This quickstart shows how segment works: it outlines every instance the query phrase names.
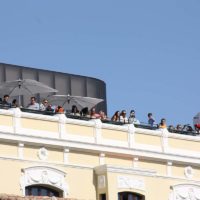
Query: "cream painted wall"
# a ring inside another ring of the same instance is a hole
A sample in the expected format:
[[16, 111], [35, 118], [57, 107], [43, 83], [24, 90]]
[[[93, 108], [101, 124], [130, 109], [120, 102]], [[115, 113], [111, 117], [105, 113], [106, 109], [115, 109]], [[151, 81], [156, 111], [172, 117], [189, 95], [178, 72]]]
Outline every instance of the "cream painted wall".
[[107, 155], [105, 158], [105, 164], [117, 166], [130, 167], [134, 166], [133, 165], [133, 159], [129, 158], [125, 158], [121, 157], [111, 156]]
[[60, 149], [46, 148], [48, 151], [48, 156], [47, 161], [52, 162], [64, 163], [63, 162], [63, 150]]
[[149, 135], [143, 134], [137, 134], [136, 132], [135, 137], [135, 142], [141, 144], [153, 145], [157, 146], [161, 146], [161, 140], [160, 136]]
[[[50, 162], [63, 163], [63, 150], [59, 149], [52, 148], [46, 147], [44, 148], [47, 150], [48, 154], [48, 156], [46, 160], [44, 160]], [[39, 149], [43, 147], [44, 146], [35, 146], [25, 145], [24, 148], [24, 159], [31, 160], [40, 160], [38, 156], [38, 153]]]
[[139, 160], [138, 163], [138, 167], [144, 169], [151, 170], [155, 170], [157, 174], [166, 176], [167, 168], [167, 167], [166, 163], [156, 162], [157, 161], [152, 162], [154, 161], [144, 160]]
[[127, 141], [128, 139], [128, 133], [126, 132], [114, 130], [102, 129], [102, 138], [105, 139], [110, 139], [123, 141]]
[[69, 157], [68, 159], [70, 164], [76, 164], [81, 165], [90, 166], [94, 167], [99, 165], [99, 158], [98, 154], [93, 154], [88, 152], [88, 153], [74, 151], [70, 151], [69, 153]]
[[[190, 183], [190, 182], [186, 180], [184, 181], [179, 181], [175, 179], [167, 178], [155, 177], [151, 177], [139, 175], [123, 174], [108, 172], [108, 189], [109, 191], [107, 200], [112, 200], [117, 199], [118, 192], [128, 191], [131, 192], [139, 193], [143, 195], [145, 195], [145, 200], [168, 200], [169, 196], [171, 191], [170, 186], [182, 183]], [[118, 188], [117, 179], [118, 175], [125, 176], [134, 179], [138, 180], [143, 180], [145, 184], [145, 191], [136, 189]]]
[[21, 124], [22, 128], [30, 129], [31, 126], [31, 129], [39, 130], [43, 131], [54, 132], [58, 132], [59, 128], [58, 130], [58, 124], [57, 122], [53, 122], [41, 120], [33, 119], [22, 118], [21, 120]]
[[70, 124], [66, 124], [65, 127], [67, 134], [79, 135], [81, 136], [94, 137], [94, 128], [92, 127], [83, 126]]
[[200, 178], [200, 168], [198, 167], [193, 167], [194, 172], [193, 179], [198, 180], [199, 182]]
[[173, 148], [177, 148], [181, 149], [186, 150], [198, 151], [199, 153], [200, 149], [199, 141], [184, 140], [182, 139], [169, 138], [168, 140], [169, 146]]
[[172, 167], [172, 176], [181, 177], [181, 178], [185, 178], [184, 173], [184, 166], [176, 164], [175, 163]]
[[18, 145], [16, 144], [7, 143], [1, 142], [0, 145], [0, 156], [13, 157], [17, 157], [18, 155]]
[[13, 117], [11, 116], [0, 115], [0, 125], [7, 126], [12, 126], [13, 124]]
[[23, 149], [24, 153], [24, 159], [29, 160], [39, 160], [38, 155], [38, 151], [40, 147], [39, 146], [35, 147], [37, 146], [24, 145], [24, 151]]
[[88, 200], [96, 200], [96, 179], [93, 169], [89, 169], [71, 168], [66, 168], [67, 176], [67, 181], [69, 184], [70, 189], [70, 193], [69, 197], [74, 198]]
[[27, 165], [25, 163], [13, 160], [0, 160], [0, 175], [1, 179], [0, 184], [0, 193], [4, 193], [18, 195], [22, 195], [22, 193], [20, 190], [20, 179], [19, 179], [21, 175], [21, 168]]
[[[69, 187], [69, 197], [74, 198], [81, 199], [85, 199], [96, 200], [96, 188], [95, 190], [96, 179], [94, 174], [93, 169], [79, 168], [68, 167], [58, 166], [55, 167], [54, 165], [48, 164], [48, 167], [52, 167], [63, 171], [66, 173], [66, 182], [68, 183]], [[18, 195], [22, 196], [22, 192], [20, 189], [20, 185], [21, 169], [29, 167], [37, 166], [39, 165], [35, 163], [18, 161], [16, 160], [0, 160], [0, 176], [2, 181], [0, 183], [0, 193], [4, 193]], [[42, 164], [41, 164], [38, 166], [42, 166]]]
[[[12, 116], [0, 116], [0, 124], [4, 131], [0, 132], [1, 136], [6, 142], [0, 142], [0, 175], [1, 179], [0, 188], [0, 193], [4, 193], [20, 195], [22, 194], [19, 187], [19, 182], [21, 174], [21, 169], [34, 166], [45, 165], [64, 171], [67, 174], [65, 179], [69, 186], [69, 197], [88, 200], [96, 200], [100, 193], [107, 192], [108, 200], [113, 200], [117, 199], [117, 193], [121, 191], [130, 191], [145, 194], [147, 200], [167, 200], [170, 192], [170, 186], [180, 183], [193, 183], [200, 180], [200, 171], [197, 165], [199, 162], [198, 157], [200, 149], [199, 142], [186, 140], [191, 138], [168, 138], [169, 151], [171, 147], [184, 150], [195, 150], [197, 154], [190, 158], [191, 162], [191, 166], [194, 170], [193, 182], [185, 177], [184, 170], [189, 164], [179, 164], [187, 162], [187, 157], [183, 155], [179, 156], [175, 154], [166, 152], [161, 148], [157, 150], [153, 149], [150, 153], [145, 149], [137, 149], [136, 145], [133, 149], [130, 143], [145, 144], [140, 148], [144, 147], [148, 148], [147, 144], [159, 147], [163, 147], [162, 138], [161, 136], [145, 134], [137, 131], [129, 137], [128, 129], [123, 128], [124, 131], [117, 129], [116, 130], [104, 129], [81, 125], [69, 124], [65, 124], [59, 130], [59, 124], [56, 118], [52, 122], [47, 120], [23, 118], [14, 120]], [[97, 176], [94, 172], [93, 168], [99, 165], [99, 154], [105, 153], [105, 159], [102, 155], [102, 160], [104, 159], [106, 164], [113, 166], [113, 171], [105, 172], [108, 178], [106, 182], [107, 188], [97, 190]], [[145, 186], [145, 191], [141, 191], [137, 189], [119, 189], [117, 183], [117, 175], [127, 176], [136, 179], [140, 179], [144, 180]], [[77, 141], [72, 139], [68, 140], [59, 138], [55, 141], [47, 135], [41, 138], [33, 137], [26, 134], [26, 129], [40, 134], [40, 130], [53, 135], [57, 133], [61, 136], [71, 134], [77, 137]], [[157, 173], [150, 176], [145, 175], [145, 170], [137, 173], [144, 173], [137, 176], [133, 168], [133, 157], [137, 154], [138, 162], [137, 160], [138, 169], [147, 169], [146, 174], [151, 173], [147, 170], [155, 170]], [[48, 157], [45, 161], [38, 158], [38, 150], [47, 144]], [[178, 160], [173, 162], [171, 167], [172, 177], [167, 177], [167, 162], [171, 157]], [[21, 153], [24, 153], [24, 160], [17, 159], [18, 155], [18, 145], [21, 141], [25, 141], [24, 147], [21, 145]], [[69, 148], [69, 154], [66, 150], [68, 157], [68, 164], [63, 164], [63, 147]], [[98, 136], [95, 141], [81, 140], [77, 142], [80, 136], [91, 137]], [[4, 126], [13, 126], [15, 122], [15, 129], [11, 129], [5, 134]], [[128, 144], [120, 147], [116, 144], [111, 142], [116, 140], [120, 143], [121, 141]], [[153, 159], [155, 154], [159, 160], [159, 154], [161, 157], [160, 162]], [[20, 133], [20, 124], [20, 120], [22, 128], [26, 128]], [[103, 143], [104, 139], [108, 139], [110, 143]], [[8, 143], [10, 137], [12, 142]], [[166, 161], [166, 163], [161, 161], [161, 159]], [[196, 167], [192, 166], [193, 162]], [[167, 146], [166, 137], [165, 144]], [[41, 143], [42, 139], [43, 145]]]

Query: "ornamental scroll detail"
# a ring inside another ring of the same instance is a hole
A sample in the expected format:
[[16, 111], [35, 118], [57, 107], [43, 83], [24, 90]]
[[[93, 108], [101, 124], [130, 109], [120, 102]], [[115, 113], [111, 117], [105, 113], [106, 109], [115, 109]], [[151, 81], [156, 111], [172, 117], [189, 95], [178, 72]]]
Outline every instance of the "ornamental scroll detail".
[[58, 188], [63, 191], [63, 196], [66, 197], [68, 193], [68, 186], [65, 180], [65, 173], [59, 170], [52, 168], [44, 166], [45, 167], [39, 166], [37, 167], [31, 167], [23, 170], [21, 176], [20, 181], [20, 185], [22, 192], [23, 190], [23, 195], [25, 195], [25, 187], [28, 186], [37, 184], [41, 184], [50, 185], [54, 187]]
[[132, 177], [126, 176], [118, 176], [118, 181], [117, 179], [118, 184], [118, 188], [123, 189], [134, 189], [145, 190], [145, 185], [144, 180], [140, 179], [136, 179]]
[[172, 187], [173, 191], [171, 192], [169, 200], [200, 200], [200, 186], [198, 185], [189, 184], [188, 186], [187, 184], [185, 185], [181, 184], [181, 185], [174, 186]]

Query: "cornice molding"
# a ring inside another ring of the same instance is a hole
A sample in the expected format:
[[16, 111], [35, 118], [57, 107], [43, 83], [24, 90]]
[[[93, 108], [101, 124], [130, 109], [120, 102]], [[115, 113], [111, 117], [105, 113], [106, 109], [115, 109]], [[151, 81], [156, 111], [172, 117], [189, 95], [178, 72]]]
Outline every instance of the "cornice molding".
[[139, 168], [131, 168], [123, 167], [108, 165], [102, 165], [94, 168], [96, 174], [98, 175], [102, 175], [107, 173], [108, 172], [118, 173], [127, 174], [134, 174], [148, 176], [156, 176], [156, 171], [154, 170], [150, 170]]
[[[59, 148], [67, 147], [81, 150], [86, 152], [93, 151], [97, 153], [104, 152], [108, 154], [124, 155], [132, 157], [133, 155], [139, 157], [145, 157], [151, 160], [160, 160], [164, 161], [168, 160], [185, 163], [189, 166], [189, 162], [194, 165], [200, 164], [200, 152], [182, 149], [174, 149], [169, 146], [168, 143], [169, 138], [175, 138], [190, 141], [200, 141], [200, 137], [172, 134], [165, 130], [157, 130], [155, 131], [138, 128], [136, 128], [132, 125], [125, 125], [121, 126], [102, 123], [99, 119], [95, 119], [88, 121], [66, 118], [64, 114], [61, 114], [53, 116], [47, 116], [45, 115], [21, 112], [19, 108], [15, 108], [7, 110], [0, 109], [0, 114], [9, 116], [13, 116], [13, 126], [0, 125], [0, 139], [4, 141], [17, 143], [21, 142], [38, 146], [51, 146]], [[57, 132], [44, 131], [21, 128], [20, 118], [25, 118], [48, 121], [58, 122], [59, 127]], [[65, 124], [73, 124], [82, 126], [93, 127], [94, 129], [94, 136], [82, 136], [70, 134], [66, 128]], [[160, 146], [135, 143], [135, 134], [140, 134], [158, 136], [162, 141]], [[110, 130], [123, 131], [128, 135], [127, 141], [104, 139], [102, 136], [102, 128]]]
[[10, 141], [12, 143], [17, 143], [21, 142], [38, 146], [42, 146], [41, 145], [45, 146], [61, 148], [66, 147], [76, 149], [81, 149], [86, 152], [90, 151], [97, 152], [97, 153], [104, 152], [107, 154], [111, 153], [112, 154], [120, 155], [124, 155], [132, 157], [132, 155], [140, 157], [140, 156], [145, 157], [146, 157], [151, 160], [157, 160], [168, 161], [168, 160], [185, 163], [188, 165], [190, 163], [194, 165], [195, 164], [200, 164], [200, 156], [197, 155], [193, 153], [193, 154], [186, 155], [182, 154], [177, 154], [177, 151], [164, 153], [159, 151], [149, 150], [148, 145], [146, 149], [142, 149], [132, 148], [120, 146], [115, 146], [100, 144], [84, 142], [80, 141], [61, 139], [46, 137], [33, 136], [29, 135], [19, 134], [8, 133], [4, 132], [6, 133], [0, 133], [0, 137], [1, 141], [6, 141], [6, 142]]

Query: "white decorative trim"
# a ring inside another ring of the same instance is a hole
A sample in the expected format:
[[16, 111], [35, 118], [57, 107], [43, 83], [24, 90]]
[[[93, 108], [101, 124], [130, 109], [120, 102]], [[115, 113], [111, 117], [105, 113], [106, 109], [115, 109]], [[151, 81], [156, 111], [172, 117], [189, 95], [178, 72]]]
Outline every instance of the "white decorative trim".
[[[95, 120], [88, 121], [65, 118], [65, 116], [61, 114], [62, 116], [62, 120], [57, 116], [49, 116], [22, 112], [17, 108], [6, 110], [0, 109], [0, 114], [9, 116], [13, 116], [16, 120], [11, 127], [7, 126], [0, 126], [0, 137], [1, 141], [9, 141], [19, 143], [19, 142], [26, 143], [45, 145], [57, 147], [59, 146], [64, 147], [68, 146], [72, 148], [81, 148], [86, 151], [91, 150], [102, 152], [106, 152], [114, 154], [134, 155], [139, 157], [141, 156], [149, 158], [149, 159], [167, 161], [167, 160], [183, 162], [187, 165], [192, 164], [200, 164], [200, 151], [192, 151], [183, 149], [179, 149], [171, 148], [168, 144], [168, 138], [176, 138], [185, 140], [190, 141], [200, 141], [200, 137], [189, 136], [177, 134], [172, 134], [165, 130], [157, 130], [155, 131], [142, 129], [140, 128], [135, 128], [135, 133], [139, 134], [143, 134], [160, 136], [163, 145], [157, 146], [144, 144], [140, 144], [136, 143], [132, 146], [133, 143], [131, 141], [135, 137], [131, 138], [131, 131], [129, 125], [124, 125], [122, 126], [107, 124], [104, 123], [100, 125], [95, 124]], [[61, 123], [65, 123], [62, 126], [68, 123], [73, 124], [81, 125], [96, 128], [98, 128], [101, 132], [100, 127], [113, 130], [118, 130], [123, 131], [127, 134], [128, 132], [128, 141], [106, 140], [100, 138], [100, 133], [91, 137], [85, 137], [77, 135], [70, 135], [66, 129], [63, 139], [60, 138], [59, 132], [64, 132], [64, 128], [60, 127], [60, 130], [56, 132], [44, 131], [29, 129], [20, 128], [20, 113], [22, 118], [26, 118], [42, 120], [51, 121]]]
[[102, 127], [103, 129], [114, 130], [128, 132], [128, 125], [125, 125], [127, 124], [120, 126], [122, 125], [116, 125], [110, 124], [102, 123]]
[[177, 157], [181, 156], [188, 157], [193, 158], [191, 157], [196, 157], [200, 158], [200, 150], [199, 152], [195, 151], [182, 149], [174, 148], [169, 148], [167, 153], [169, 153], [171, 155], [176, 155]]
[[18, 133], [20, 131], [21, 125], [21, 110], [18, 108], [11, 108], [11, 109], [13, 112], [13, 131], [14, 133]]
[[39, 149], [38, 152], [38, 156], [40, 160], [47, 160], [48, 156], [48, 150], [44, 147], [43, 147]]
[[127, 176], [118, 176], [117, 181], [118, 185], [118, 189], [136, 189], [145, 191], [145, 185], [144, 180], [140, 179]]
[[169, 161], [167, 163], [167, 176], [171, 177], [172, 175], [172, 163], [173, 162]]
[[90, 121], [94, 121], [95, 125], [95, 143], [100, 144], [101, 144], [101, 140], [102, 130], [101, 132], [102, 128], [102, 123], [100, 119], [94, 119]]
[[94, 127], [95, 126], [95, 122], [91, 120], [89, 121], [74, 119], [66, 118], [66, 124], [71, 124], [83, 126]]
[[83, 136], [77, 134], [79, 133], [74, 134], [70, 134], [70, 133], [66, 135], [62, 138], [69, 141], [74, 141], [86, 143], [94, 143], [95, 145], [95, 137]]
[[14, 133], [14, 128], [12, 126], [8, 126], [0, 125], [0, 131], [3, 132], [10, 133]]
[[194, 172], [193, 168], [190, 166], [189, 166], [184, 169], [184, 173], [187, 179], [188, 178], [190, 179], [193, 178]]
[[134, 148], [140, 150], [147, 151], [151, 150], [149, 151], [156, 152], [160, 152], [161, 154], [162, 151], [161, 146], [150, 145], [146, 144], [141, 144], [135, 143]]
[[199, 200], [200, 198], [200, 185], [190, 184], [178, 184], [180, 185], [176, 185], [171, 187], [172, 191], [169, 196], [169, 200]]
[[12, 109], [5, 110], [7, 109], [0, 109], [0, 115], [4, 115], [11, 116], [15, 113], [14, 112]]
[[68, 148], [64, 148], [63, 153], [63, 160], [64, 164], [68, 164], [69, 162], [69, 149]]
[[26, 112], [21, 112], [21, 117], [24, 118], [33, 119], [46, 121], [59, 122], [59, 120], [58, 116], [54, 115], [56, 116], [51, 116], [39, 114], [35, 114]]
[[134, 136], [135, 128], [133, 124], [129, 124], [128, 127], [128, 144], [129, 148], [133, 148], [135, 144], [135, 140]]
[[132, 168], [122, 167], [107, 165], [102, 165], [94, 168], [96, 174], [99, 175], [106, 174], [106, 172], [118, 173], [129, 174], [134, 174], [148, 176], [156, 176], [156, 171], [154, 170], [150, 170], [138, 168]]
[[163, 129], [161, 129], [162, 135], [161, 139], [162, 145], [162, 150], [165, 154], [168, 150], [168, 135], [169, 133], [167, 129], [165, 128]]
[[24, 144], [23, 143], [19, 143], [18, 146], [18, 155], [19, 159], [23, 159], [24, 157]]
[[59, 132], [54, 132], [48, 131], [38, 130], [23, 128], [21, 128], [20, 131], [19, 130], [17, 134], [21, 134], [35, 137], [44, 138], [55, 138], [59, 139]]
[[183, 140], [192, 141], [199, 142], [200, 141], [200, 137], [198, 136], [187, 135], [181, 134], [169, 133], [168, 136], [170, 138], [180, 139]]
[[160, 129], [155, 130], [151, 130], [140, 128], [135, 128], [135, 133], [139, 134], [150, 135], [161, 137], [162, 135], [162, 130]]
[[21, 171], [23, 172], [20, 179], [20, 187], [22, 191], [23, 195], [25, 195], [25, 189], [27, 186], [41, 184], [50, 185], [57, 188], [61, 189], [63, 192], [63, 196], [66, 197], [69, 191], [68, 186], [65, 180], [65, 173], [59, 170], [52, 168], [44, 166], [35, 166], [37, 167], [32, 167], [24, 169]]
[[65, 133], [66, 135], [65, 125], [66, 121], [66, 117], [65, 114], [59, 114], [55, 115], [59, 118], [59, 138], [62, 138]]
[[136, 168], [138, 167], [138, 162], [139, 158], [138, 157], [134, 157], [133, 160], [133, 167]]
[[105, 145], [119, 147], [124, 147], [128, 148], [128, 141], [113, 140], [109, 139], [102, 139], [102, 144]]
[[75, 148], [80, 149], [81, 147], [83, 151], [88, 151], [88, 150], [100, 152], [108, 152], [114, 154], [130, 155], [132, 156], [133, 155], [141, 157], [148, 157], [149, 159], [166, 161], [168, 160], [181, 162], [187, 165], [192, 164], [197, 164], [199, 165], [200, 156], [199, 156], [193, 152], [193, 155], [179, 154], [178, 155], [176, 151], [169, 153], [163, 153], [160, 151], [153, 149], [149, 148], [149, 146], [145, 147], [145, 149], [139, 148], [135, 145], [135, 148], [133, 149], [126, 147], [112, 145], [100, 144], [102, 145], [95, 144], [94, 140], [91, 140], [91, 137], [84, 141], [80, 136], [72, 138], [60, 139], [56, 139], [48, 137], [39, 137], [22, 134], [17, 134], [7, 133], [0, 132], [0, 137], [1, 141], [9, 141], [18, 143], [23, 141], [25, 143], [29, 143], [34, 145], [37, 144], [43, 145], [51, 147], [64, 147], [68, 146], [70, 148]]
[[105, 154], [104, 153], [100, 153], [99, 158], [99, 165], [104, 165], [105, 163]]
[[105, 175], [99, 175], [98, 178], [98, 188], [101, 189], [106, 187], [106, 180]]

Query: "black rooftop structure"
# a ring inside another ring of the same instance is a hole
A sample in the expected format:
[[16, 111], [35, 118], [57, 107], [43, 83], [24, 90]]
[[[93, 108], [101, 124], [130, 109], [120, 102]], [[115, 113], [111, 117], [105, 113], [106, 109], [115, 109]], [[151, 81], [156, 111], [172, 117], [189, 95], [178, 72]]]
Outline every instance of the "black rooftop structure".
[[[76, 96], [85, 96], [104, 99], [104, 102], [98, 104], [97, 109], [98, 110], [102, 109], [107, 113], [106, 90], [106, 85], [104, 81], [95, 78], [77, 75], [59, 72], [40, 69], [28, 67], [9, 64], [4, 63], [0, 63], [0, 85], [2, 82], [20, 79], [33, 79], [41, 82], [49, 86], [58, 90], [59, 92], [56, 94], [68, 94]], [[29, 102], [30, 96], [25, 98], [25, 95], [22, 99], [22, 105], [26, 106]], [[41, 100], [46, 97], [47, 94], [41, 94], [37, 96], [38, 100]], [[1, 98], [4, 94], [0, 94]]]

